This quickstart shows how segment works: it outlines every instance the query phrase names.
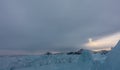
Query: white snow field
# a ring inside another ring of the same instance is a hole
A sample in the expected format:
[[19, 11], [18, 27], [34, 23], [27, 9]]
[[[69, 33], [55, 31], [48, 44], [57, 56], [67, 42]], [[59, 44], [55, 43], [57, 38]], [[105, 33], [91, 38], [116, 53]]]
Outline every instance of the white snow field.
[[94, 54], [89, 51], [85, 50], [82, 54], [78, 55], [73, 54], [69, 55], [65, 54], [47, 55], [30, 56], [0, 56], [0, 70], [120, 70], [120, 41], [119, 41], [115, 48], [106, 55], [102, 55], [98, 53], [99, 54]]

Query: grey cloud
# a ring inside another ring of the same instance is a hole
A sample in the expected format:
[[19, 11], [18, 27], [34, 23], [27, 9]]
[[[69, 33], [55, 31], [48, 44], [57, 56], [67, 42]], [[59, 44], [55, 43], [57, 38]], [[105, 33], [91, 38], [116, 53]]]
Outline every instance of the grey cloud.
[[102, 0], [98, 1], [94, 0], [88, 1], [90, 0], [74, 0], [76, 1], [70, 0], [48, 0], [44, 1], [36, 0], [11, 0], [1, 0], [0, 3], [0, 29], [0, 49], [23, 50], [54, 50], [52, 49], [61, 50], [70, 50], [74, 48], [78, 48], [82, 47], [80, 45], [84, 43], [89, 37], [93, 37], [100, 36], [116, 32], [119, 32], [120, 28], [119, 29], [120, 23], [120, 19], [119, 21], [120, 16], [119, 11], [120, 11], [119, 6], [119, 0], [105, 0], [107, 1]]

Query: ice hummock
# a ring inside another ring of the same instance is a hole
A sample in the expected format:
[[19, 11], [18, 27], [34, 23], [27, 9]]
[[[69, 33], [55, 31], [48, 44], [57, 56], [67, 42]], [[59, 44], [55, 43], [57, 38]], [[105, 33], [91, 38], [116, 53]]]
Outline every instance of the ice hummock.
[[[28, 67], [28, 68], [16, 69], [16, 70], [91, 70], [91, 68], [93, 64], [92, 62], [94, 62], [92, 60], [91, 54], [88, 51], [84, 51], [81, 55], [77, 55], [74, 57], [74, 59], [72, 59], [71, 61], [75, 61], [70, 63], [59, 63], [59, 64], [50, 64], [50, 65], [45, 65], [40, 67]], [[67, 55], [67, 57], [64, 57], [64, 58], [68, 58], [68, 56], [73, 57], [73, 55]], [[77, 59], [76, 58], [77, 58]], [[74, 60], [75, 59], [75, 60]]]
[[70, 55], [64, 54], [52, 55], [48, 55], [32, 56], [10, 56], [0, 57], [0, 70], [75, 70], [73, 69], [78, 70], [91, 70], [92, 64], [93, 66], [93, 61], [92, 56], [90, 51], [85, 50], [84, 52], [83, 50], [83, 53], [79, 55]]
[[104, 68], [101, 70], [120, 70], [120, 40], [117, 44], [108, 54], [105, 62], [101, 68]]

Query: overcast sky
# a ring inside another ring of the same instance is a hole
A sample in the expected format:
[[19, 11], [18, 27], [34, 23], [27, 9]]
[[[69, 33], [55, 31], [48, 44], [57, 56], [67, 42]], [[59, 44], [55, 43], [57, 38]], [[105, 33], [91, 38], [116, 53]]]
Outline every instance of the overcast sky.
[[85, 46], [82, 45], [86, 43], [87, 43], [89, 38], [95, 39], [96, 38], [98, 39], [108, 35], [112, 35], [114, 33], [118, 33], [120, 30], [120, 4], [120, 0], [0, 0], [0, 50], [15, 50], [34, 51], [49, 51], [53, 50], [62, 51], [67, 51], [77, 49]]

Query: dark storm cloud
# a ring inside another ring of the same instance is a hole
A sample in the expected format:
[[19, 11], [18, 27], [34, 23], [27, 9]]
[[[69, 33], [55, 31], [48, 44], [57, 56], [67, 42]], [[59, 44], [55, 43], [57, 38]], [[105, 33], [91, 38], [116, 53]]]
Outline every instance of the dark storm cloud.
[[22, 0], [1, 0], [0, 3], [0, 49], [19, 50], [51, 50], [55, 49], [64, 50], [62, 49], [67, 50], [75, 48], [80, 48], [80, 45], [84, 43], [89, 37], [104, 36], [102, 35], [110, 34], [115, 32], [119, 32], [120, 28], [120, 17], [119, 0], [102, 0], [98, 1], [94, 0], [48, 0]]

